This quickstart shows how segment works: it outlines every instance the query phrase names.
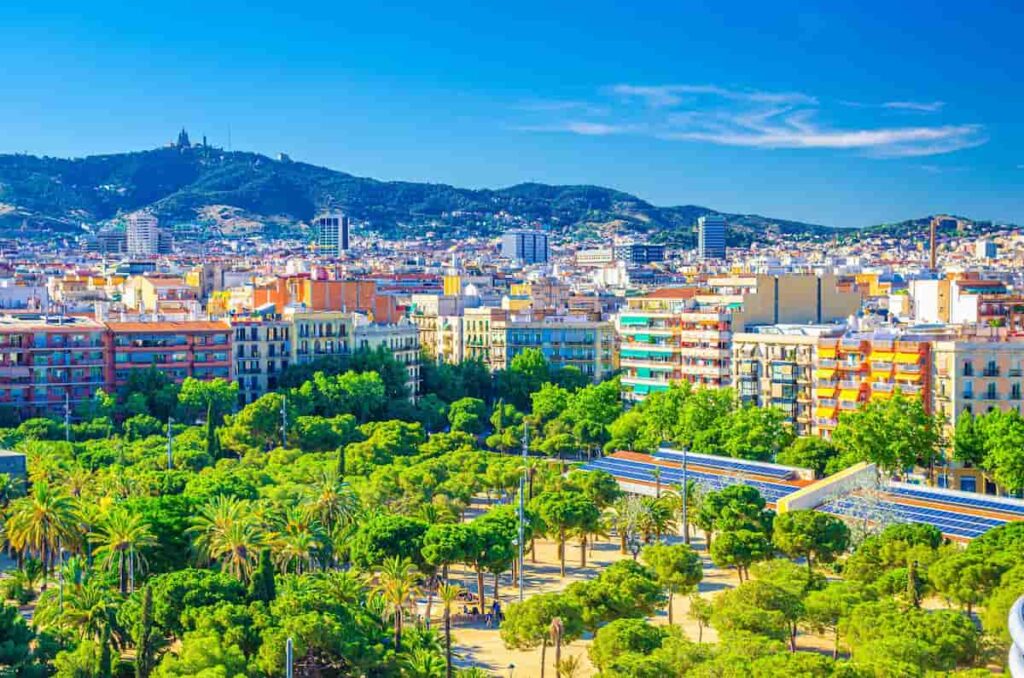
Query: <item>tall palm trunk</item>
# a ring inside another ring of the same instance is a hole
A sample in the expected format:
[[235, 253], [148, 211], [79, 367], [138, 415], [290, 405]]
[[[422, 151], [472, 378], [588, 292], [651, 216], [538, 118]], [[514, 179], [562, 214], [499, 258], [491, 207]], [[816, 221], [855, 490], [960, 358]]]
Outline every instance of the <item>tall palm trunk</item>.
[[544, 678], [545, 674], [546, 653], [547, 645], [547, 636], [542, 640], [541, 659], [541, 663], [540, 678]]
[[431, 628], [431, 623], [432, 607], [434, 592], [434, 585], [436, 581], [436, 576], [430, 576], [427, 581], [427, 598], [425, 614], [425, 625], [428, 630]]
[[674, 622], [673, 617], [673, 592], [669, 589], [668, 596], [668, 624], [672, 626]]
[[400, 652], [401, 648], [401, 642], [403, 619], [403, 614], [401, 605], [399, 604], [395, 606], [394, 633], [394, 641], [396, 654]]
[[565, 529], [559, 529], [559, 545], [558, 545], [560, 564], [560, 576], [564, 578], [566, 573], [565, 560]]
[[481, 567], [477, 566], [476, 570], [478, 591], [478, 596], [481, 614], [484, 614], [485, 608], [484, 574]]
[[586, 568], [587, 564], [587, 556], [586, 552], [587, 546], [587, 535], [582, 535], [580, 542], [580, 554], [581, 568]]
[[450, 604], [446, 604], [444, 612], [445, 655], [446, 667], [446, 678], [452, 678], [453, 674], [452, 659], [451, 613]]
[[119, 569], [119, 589], [122, 594], [126, 594], [128, 578], [127, 573], [127, 563], [126, 563], [123, 551], [119, 556], [118, 571]]

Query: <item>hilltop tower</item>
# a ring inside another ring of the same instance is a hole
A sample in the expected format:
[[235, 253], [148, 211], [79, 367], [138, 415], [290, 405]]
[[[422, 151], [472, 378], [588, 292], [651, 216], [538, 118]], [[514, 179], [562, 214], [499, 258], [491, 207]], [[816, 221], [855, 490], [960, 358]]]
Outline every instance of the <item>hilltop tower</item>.
[[192, 147], [189, 138], [184, 126], [179, 133], [176, 146], [180, 149], [188, 148]]

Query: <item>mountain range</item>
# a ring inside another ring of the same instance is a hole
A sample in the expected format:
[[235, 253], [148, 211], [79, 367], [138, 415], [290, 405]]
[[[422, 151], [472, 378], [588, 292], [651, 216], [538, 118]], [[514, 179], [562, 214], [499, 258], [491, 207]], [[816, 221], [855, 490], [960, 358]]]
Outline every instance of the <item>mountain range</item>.
[[[715, 210], [697, 205], [658, 207], [625, 192], [597, 186], [553, 186], [530, 182], [500, 189], [467, 189], [441, 184], [375, 180], [288, 159], [190, 144], [184, 136], [178, 144], [150, 150], [69, 159], [18, 154], [0, 155], [0, 233], [76, 233], [84, 226], [92, 228], [135, 210], [150, 209], [166, 224], [190, 223], [227, 233], [300, 234], [317, 211], [329, 207], [341, 209], [364, 228], [387, 237], [423, 232], [425, 226], [444, 236], [492, 235], [516, 224], [538, 224], [582, 238], [632, 232], [659, 241], [682, 245], [693, 244], [696, 219]], [[730, 243], [738, 246], [779, 233], [794, 238], [829, 236], [851, 232], [821, 225], [748, 214], [728, 214]]]
[[[682, 244], [693, 239], [693, 227], [698, 217], [715, 210], [697, 205], [658, 207], [625, 192], [594, 186], [551, 186], [529, 182], [502, 189], [464, 189], [442, 184], [374, 180], [283, 158], [275, 159], [251, 152], [231, 152], [201, 145], [178, 145], [149, 150], [71, 159], [25, 155], [0, 155], [0, 228], [4, 230], [76, 232], [83, 224], [97, 224], [138, 209], [152, 209], [164, 223], [206, 222], [227, 230], [265, 226], [286, 228], [306, 223], [323, 207], [335, 207], [384, 235], [419, 231], [424, 224], [449, 225], [455, 230], [489, 235], [508, 226], [508, 221], [541, 224], [557, 230], [595, 233], [609, 229], [645, 233]], [[728, 215], [737, 240], [750, 238], [769, 229], [792, 234], [825, 234], [829, 227], [755, 215]]]

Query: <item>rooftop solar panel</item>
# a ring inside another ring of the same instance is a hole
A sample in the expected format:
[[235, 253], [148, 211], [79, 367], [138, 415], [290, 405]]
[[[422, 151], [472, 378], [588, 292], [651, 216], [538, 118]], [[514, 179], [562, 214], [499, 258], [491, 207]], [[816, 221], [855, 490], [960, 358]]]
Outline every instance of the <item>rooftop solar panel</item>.
[[[655, 479], [653, 472], [655, 468], [661, 469], [661, 480], [666, 486], [682, 483], [683, 470], [634, 460], [605, 457], [585, 464], [583, 468], [604, 470], [616, 476], [653, 483]], [[773, 502], [795, 490], [792, 486], [753, 480], [722, 474], [705, 473], [688, 469], [686, 474], [687, 478], [713, 489], [717, 489], [742, 482], [758, 489], [766, 501]]]
[[[688, 453], [687, 457], [689, 462], [695, 465], [713, 468], [719, 468], [739, 472], [749, 473], [779, 479], [790, 479], [794, 473], [790, 470], [772, 465], [761, 465], [747, 461], [709, 455]], [[673, 461], [682, 461], [683, 452], [662, 449], [651, 455], [655, 458]]]
[[1016, 515], [1024, 517], [1024, 501], [1017, 505], [1008, 501], [997, 501], [990, 498], [966, 496], [949, 492], [943, 492], [928, 488], [921, 488], [903, 485], [898, 486], [893, 485], [886, 488], [889, 493], [910, 498], [918, 498], [929, 501], [985, 510], [989, 510]]
[[990, 529], [1003, 525], [1006, 521], [978, 516], [961, 514], [938, 509], [933, 509], [883, 500], [868, 502], [856, 497], [844, 497], [822, 505], [819, 509], [843, 516], [873, 520], [891, 518], [898, 522], [916, 522], [934, 525], [945, 534], [972, 538], [984, 533]]

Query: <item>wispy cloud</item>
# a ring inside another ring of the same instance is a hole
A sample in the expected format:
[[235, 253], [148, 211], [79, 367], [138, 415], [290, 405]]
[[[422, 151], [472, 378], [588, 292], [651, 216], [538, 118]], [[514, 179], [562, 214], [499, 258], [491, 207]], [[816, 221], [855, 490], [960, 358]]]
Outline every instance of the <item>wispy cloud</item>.
[[743, 101], [770, 104], [803, 104], [812, 105], [816, 103], [816, 99], [802, 93], [788, 92], [783, 93], [729, 89], [713, 85], [664, 85], [656, 86], [619, 84], [609, 88], [612, 93], [628, 98], [639, 98], [645, 100], [647, 104], [656, 107], [676, 106], [682, 103], [687, 95], [710, 95], [734, 101]]
[[566, 121], [548, 124], [530, 125], [522, 125], [514, 127], [519, 131], [534, 132], [566, 132], [584, 136], [604, 136], [637, 133], [644, 131], [641, 125], [621, 124], [614, 124], [586, 121]]
[[[586, 120], [587, 115], [573, 115], [563, 119], [520, 127], [525, 131], [563, 132], [589, 136], [631, 134], [649, 136], [665, 140], [709, 143], [718, 145], [767, 149], [829, 149], [858, 152], [875, 157], [919, 157], [943, 154], [983, 144], [988, 140], [981, 125], [965, 123], [905, 126], [879, 125], [839, 125], [822, 122], [828, 110], [816, 97], [800, 92], [777, 92], [731, 88], [714, 85], [650, 85], [619, 84], [606, 88], [603, 94], [617, 100], [603, 120]], [[853, 107], [937, 113], [945, 106], [942, 102], [919, 102], [893, 101], [875, 105], [838, 102]], [[565, 108], [566, 113], [580, 113], [583, 108]]]
[[880, 104], [882, 108], [894, 110], [902, 110], [920, 112], [940, 112], [944, 107], [946, 102], [940, 101], [924, 102], [902, 101], [891, 101]]

